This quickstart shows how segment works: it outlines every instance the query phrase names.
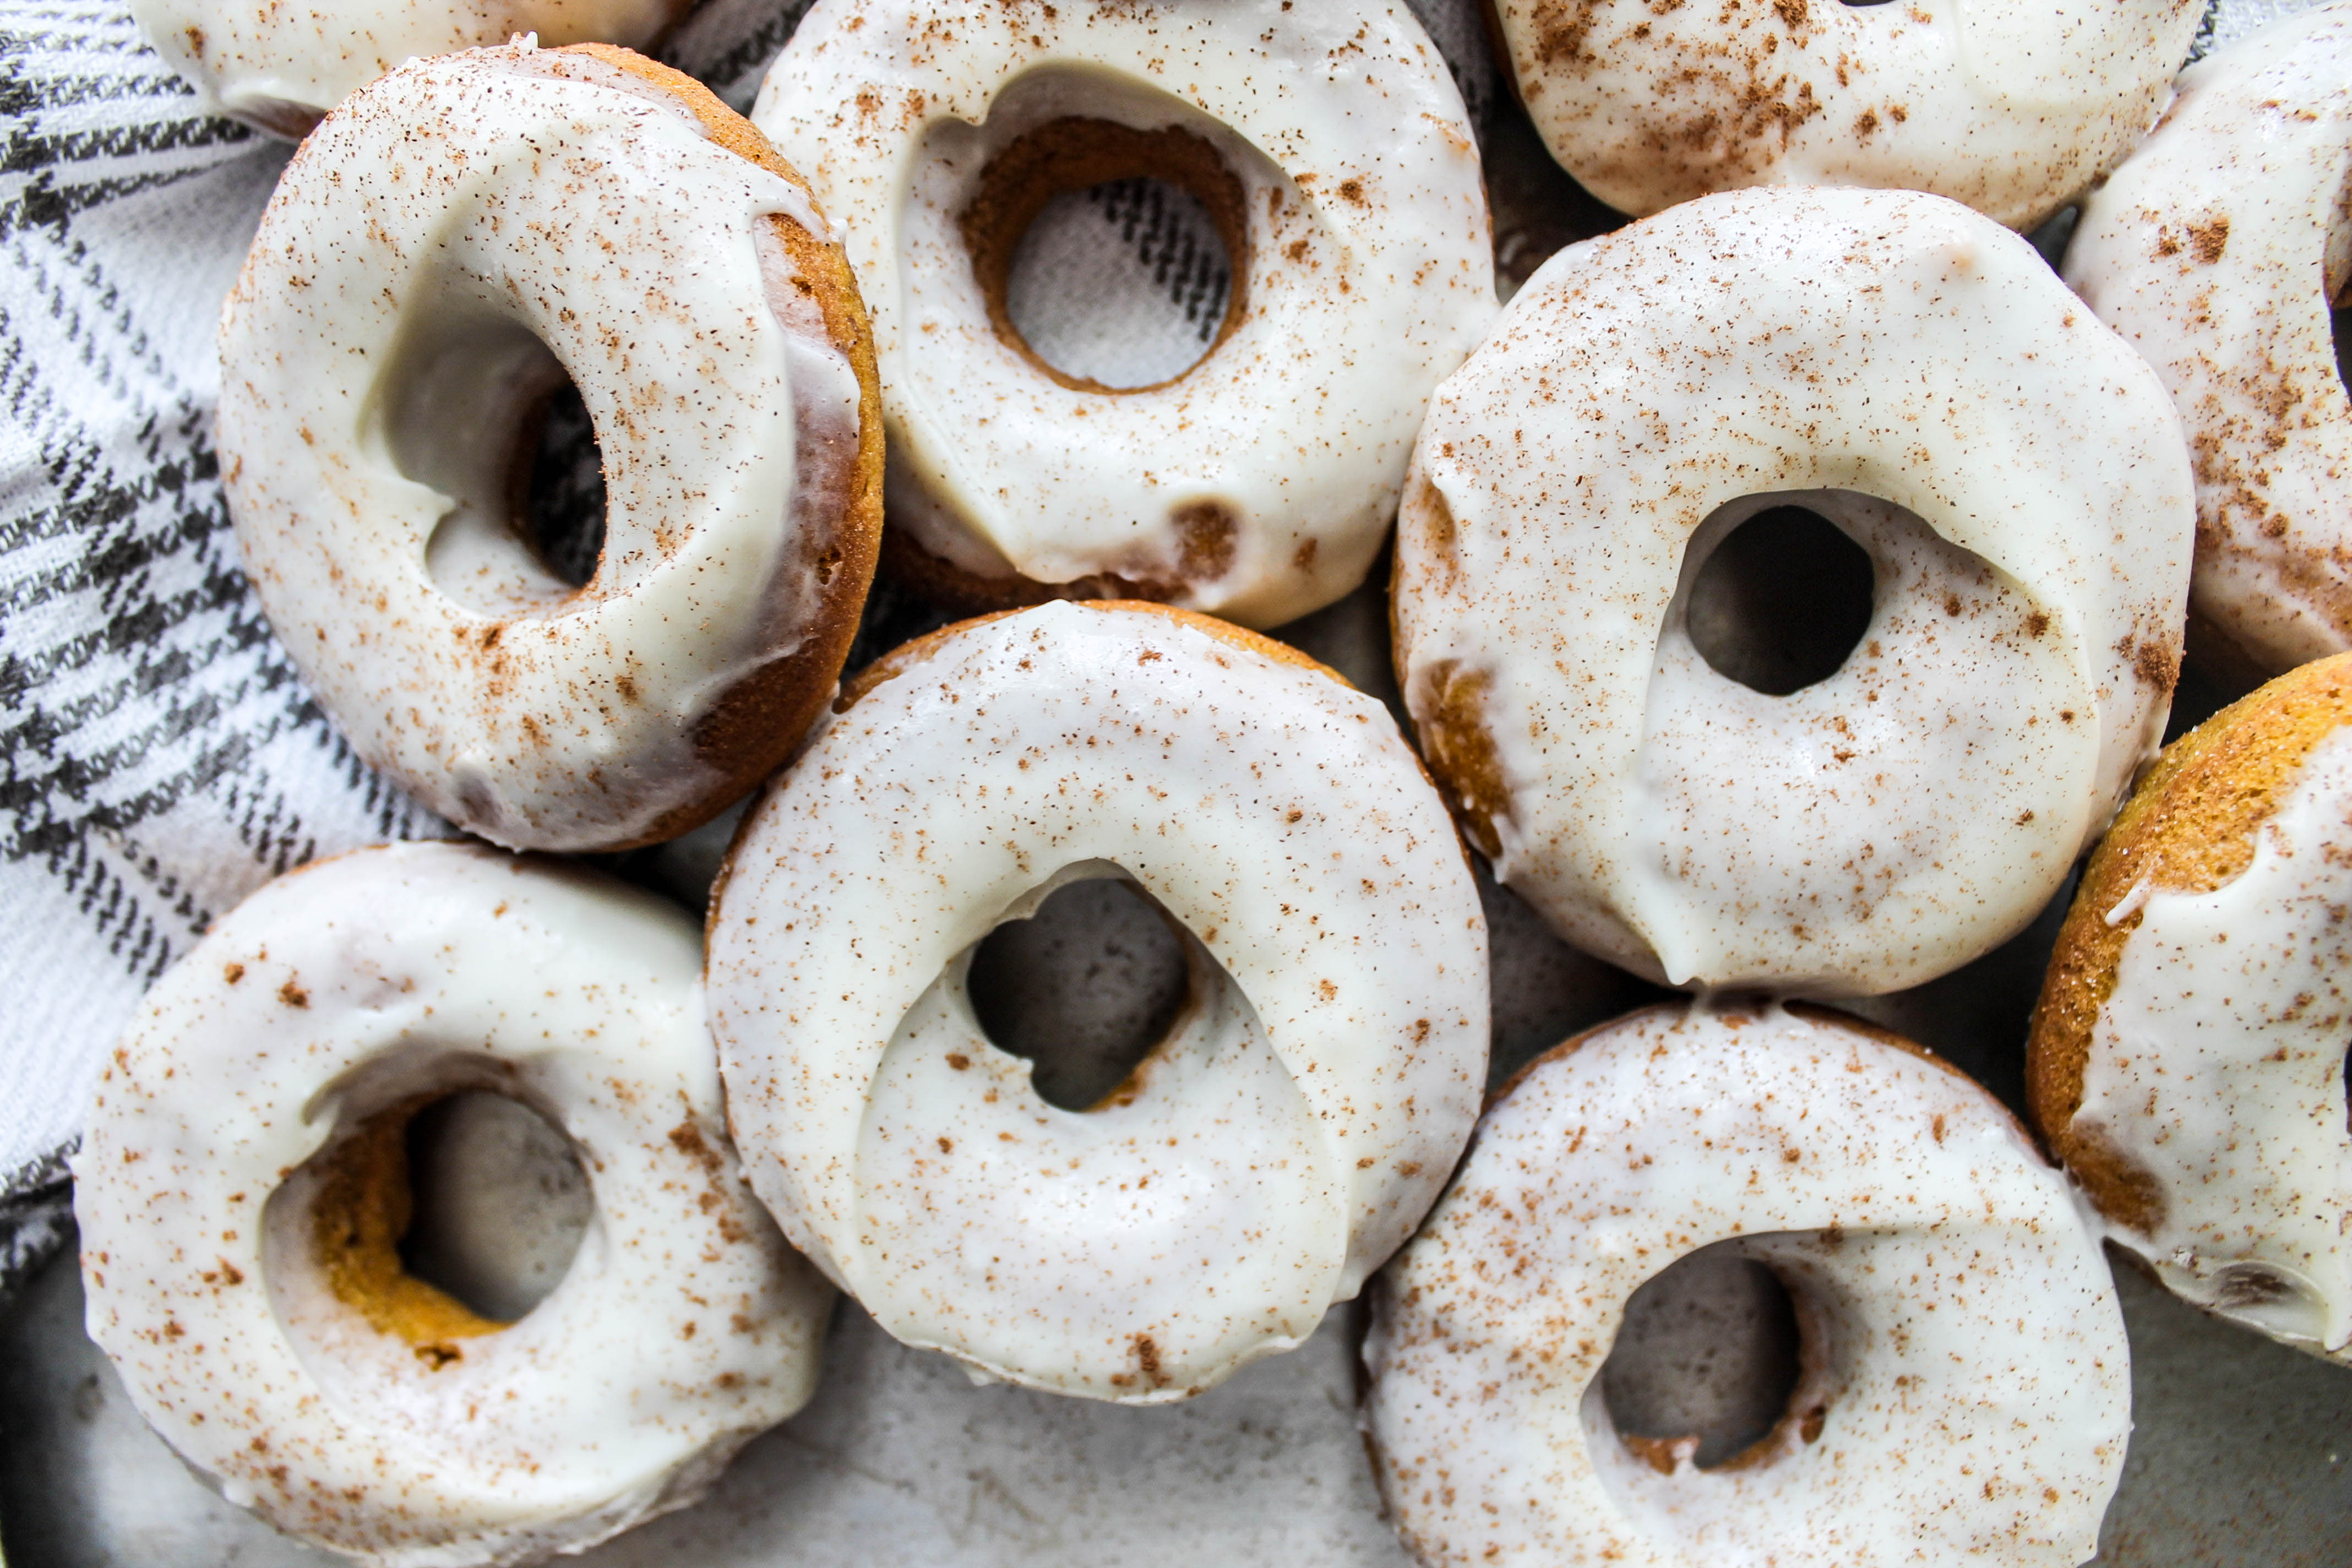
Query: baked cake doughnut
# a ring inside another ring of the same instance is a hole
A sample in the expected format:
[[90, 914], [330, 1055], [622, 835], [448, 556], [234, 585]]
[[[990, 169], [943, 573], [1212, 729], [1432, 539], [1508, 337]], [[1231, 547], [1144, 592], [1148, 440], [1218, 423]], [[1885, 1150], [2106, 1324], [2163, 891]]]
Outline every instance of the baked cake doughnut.
[[2242, 662], [2269, 674], [2352, 647], [2352, 414], [2332, 331], [2331, 303], [2352, 301], [2352, 5], [2337, 4], [2275, 25], [2182, 74], [2179, 98], [2152, 136], [2085, 205], [2064, 260], [2065, 279], [2092, 309], [2141, 350], [2170, 389], [2191, 443], [2197, 481], [2199, 535], [2191, 602], [2199, 627]]
[[[1453, 78], [1417, 23], [1401, 6], [1071, 0], [1057, 5], [820, 0], [773, 66], [752, 116], [837, 216], [873, 313], [889, 436], [893, 569], [955, 603], [1000, 605], [1056, 596], [1160, 598], [1256, 626], [1281, 624], [1339, 598], [1360, 582], [1381, 542], [1430, 389], [1475, 345], [1496, 311], [1488, 217], [1472, 132]], [[1029, 349], [1006, 312], [1007, 269], [1028, 224], [1054, 195], [1141, 175], [1181, 187], [1207, 209], [1232, 262], [1231, 298], [1213, 346], [1190, 370], [1155, 386], [1113, 387], [1058, 372]]]
[[547, 46], [598, 41], [643, 48], [690, 9], [695, 0], [314, 0], [294, 6], [274, 0], [129, 0], [131, 12], [152, 47], [196, 88], [205, 107], [286, 138], [300, 138], [349, 93], [408, 59], [505, 42], [529, 33]]
[[[780, 763], [832, 694], [870, 577], [879, 531], [881, 428], [866, 323], [847, 265], [797, 179], [750, 127], [688, 77], [603, 45], [547, 52], [521, 45], [412, 63], [355, 94], [307, 141], [287, 170], [224, 314], [218, 444], [237, 536], [264, 608], [297, 667], [363, 758], [465, 828], [513, 848], [611, 849], [672, 837], [714, 815]], [[559, 579], [515, 521], [511, 478], [531, 410], [568, 377], [577, 384], [600, 441], [609, 501], [602, 555], [583, 586]]]
[[[695, 926], [667, 902], [588, 872], [452, 844], [418, 843], [362, 851], [280, 878], [225, 917], [152, 991], [103, 1073], [74, 1171], [89, 1327], [148, 1422], [226, 1496], [295, 1535], [374, 1564], [509, 1564], [583, 1548], [699, 1496], [742, 1442], [798, 1409], [812, 1392], [831, 1292], [784, 1244], [746, 1188], [724, 1132], [719, 1080], [702, 1020]], [[493, 1322], [406, 1270], [395, 1248], [409, 1223], [405, 1124], [422, 1106], [465, 1090], [490, 1090], [532, 1107], [572, 1141], [596, 1210], [562, 1282], [520, 1321]]]
[[[2000, 1105], [1959, 1073], [1906, 1042], [1827, 1011], [1745, 1013], [1658, 1007], [1631, 1015], [1539, 1058], [1488, 1110], [1447, 1195], [1375, 1286], [1367, 1415], [1378, 1478], [1407, 1543], [1424, 1564], [1622, 1564], [1995, 1563], [2070, 1568], [2094, 1555], [2101, 1518], [2120, 1478], [2130, 1426], [2129, 1348], [2108, 1268], [2063, 1183]], [[1699, 1252], [1729, 1252], [1769, 1268], [1795, 1309], [1800, 1370], [1781, 1418], [1752, 1447], [1708, 1468], [1693, 1463], [1694, 1441], [1622, 1436], [1602, 1375], [1637, 1288]]]
[[[1408, 1235], [1444, 1182], [1475, 1115], [1486, 1061], [1488, 1007], [1484, 925], [1471, 871], [1444, 811], [1384, 709], [1295, 652], [1195, 614], [1118, 603], [1056, 604], [954, 626], [893, 653], [846, 692], [831, 721], [747, 817], [711, 905], [708, 984], [733, 1126], [755, 1189], [800, 1247], [900, 1341], [947, 1352], [980, 1373], [1059, 1393], [1143, 1405], [1190, 1397], [1256, 1358], [1295, 1346]], [[1028, 1063], [991, 1043], [966, 985], [977, 943], [1069, 882], [1113, 876], [1146, 890], [1184, 931], [1191, 994], [1144, 1064], [1090, 1110], [1057, 1110], [1033, 1089]]]
[[1959, 0], [1897, 5], [1810, 0], [1728, 0], [1717, 6], [1660, 5], [1628, 0], [1491, 0], [1520, 97], [1554, 157], [1598, 198], [1637, 216], [1715, 191], [1761, 185], [1853, 185], [1924, 190], [1954, 198], [2013, 228], [2031, 228], [2119, 163], [2160, 110], [2204, 10], [2202, 0]]
[[2031, 1037], [2027, 1071], [2032, 1107], [2045, 1135], [2122, 1243], [2144, 1258], [2176, 1294], [2287, 1342], [2352, 1364], [2352, 1125], [2347, 1121], [2346, 1042], [2352, 1030], [2352, 931], [2345, 921], [2352, 879], [2352, 655], [2338, 655], [2275, 679], [2168, 747], [2091, 859], [2054, 952]]
[[[1766, 189], [1706, 197], [1553, 258], [1529, 282], [1480, 352], [1440, 388], [1417, 449], [1400, 521], [1394, 602], [1400, 679], [1433, 768], [1499, 875], [1570, 941], [1643, 975], [1676, 984], [1866, 994], [1918, 984], [1998, 945], [2043, 907], [2160, 733], [2175, 676], [2193, 525], [2187, 459], [2169, 403], [2149, 368], [2067, 293], [2028, 244], [1952, 202], [1916, 193]], [[1853, 637], [1806, 685], [1718, 673], [1717, 620], [1759, 561], [1745, 525], [1768, 535], [1795, 519], [1852, 558]]]

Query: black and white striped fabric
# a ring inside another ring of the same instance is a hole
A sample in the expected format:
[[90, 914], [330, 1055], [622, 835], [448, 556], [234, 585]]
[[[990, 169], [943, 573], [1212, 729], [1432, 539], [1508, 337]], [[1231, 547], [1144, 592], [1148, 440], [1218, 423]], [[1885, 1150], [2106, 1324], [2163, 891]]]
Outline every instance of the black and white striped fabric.
[[[0, 1234], [9, 1199], [60, 1182], [96, 1066], [146, 987], [222, 912], [268, 879], [311, 858], [373, 842], [448, 830], [362, 764], [296, 677], [247, 588], [229, 527], [212, 440], [216, 314], [289, 153], [283, 144], [193, 110], [190, 91], [146, 48], [119, 0], [0, 0]], [[1153, 380], [1193, 356], [1223, 307], [1221, 258], [1202, 216], [1144, 188], [1067, 203], [1033, 235], [1042, 288], [1023, 326], [1115, 377]], [[665, 54], [744, 109], [808, 0], [709, 0], [674, 35]], [[1481, 108], [1492, 92], [1474, 0], [1416, 3]], [[1108, 256], [1087, 289], [1071, 288], [1090, 252]]]

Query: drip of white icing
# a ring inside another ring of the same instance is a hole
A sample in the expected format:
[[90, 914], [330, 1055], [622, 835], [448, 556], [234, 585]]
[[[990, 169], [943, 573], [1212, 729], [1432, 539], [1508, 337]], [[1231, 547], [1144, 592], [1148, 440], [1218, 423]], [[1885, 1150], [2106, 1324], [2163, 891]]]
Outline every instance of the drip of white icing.
[[2147, 1258], [2176, 1293], [2274, 1335], [2343, 1355], [2352, 1345], [2352, 1136], [2347, 1125], [2346, 1053], [2352, 1016], [2352, 730], [2338, 730], [2314, 750], [2286, 802], [2259, 830], [2252, 861], [2236, 879], [2210, 892], [2152, 891], [2119, 959], [2114, 990], [2097, 1019], [2074, 1128], [2109, 1144], [2158, 1181], [2165, 1211], [2148, 1233], [2112, 1225], [2112, 1235]]

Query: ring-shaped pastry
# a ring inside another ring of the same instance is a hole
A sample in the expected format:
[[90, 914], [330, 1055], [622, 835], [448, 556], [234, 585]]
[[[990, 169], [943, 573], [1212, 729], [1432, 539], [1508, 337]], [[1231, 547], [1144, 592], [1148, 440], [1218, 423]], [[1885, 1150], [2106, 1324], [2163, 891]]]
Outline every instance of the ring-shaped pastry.
[[[2130, 1426], [2129, 1347], [2108, 1267], [2063, 1182], [1998, 1101], [1920, 1048], [1829, 1012], [1722, 1013], [1659, 1006], [1567, 1042], [1524, 1071], [1485, 1114], [1461, 1171], [1428, 1222], [1375, 1283], [1367, 1418], [1380, 1482], [1407, 1542], [1424, 1564], [1621, 1564], [1632, 1568], [1784, 1562], [1870, 1564], [1992, 1561], [2020, 1568], [2073, 1568], [2095, 1552], [2100, 1521], [2120, 1479]], [[1689, 1440], [1626, 1439], [1612, 1420], [1601, 1375], [1636, 1290], [1679, 1259], [1726, 1247], [1772, 1270], [1796, 1308], [1801, 1369], [1784, 1414], [1769, 1433], [1727, 1463], [1699, 1468]]]
[[2352, 7], [2336, 5], [2278, 24], [2182, 73], [2179, 97], [2147, 140], [2085, 204], [2064, 258], [2064, 278], [2088, 305], [2148, 358], [2171, 392], [2192, 446], [2200, 534], [2190, 599], [2200, 648], [2207, 635], [2265, 675], [2352, 647], [2352, 405], [2339, 366], [2330, 306], [2352, 298]]
[[2352, 1027], [2352, 936], [2344, 917], [2352, 879], [2352, 655], [2340, 655], [2282, 676], [2173, 743], [2144, 780], [2090, 861], [2053, 953], [2029, 1046], [2028, 1079], [2036, 1121], [2121, 1243], [2141, 1256], [2176, 1294], [2284, 1342], [2352, 1365], [2352, 1110], [2347, 1110], [2346, 1039]]
[[[797, 179], [750, 127], [690, 79], [622, 50], [490, 48], [408, 65], [353, 95], [307, 140], [288, 168], [223, 316], [219, 447], [237, 535], [262, 605], [299, 670], [361, 754], [450, 820], [510, 848], [611, 849], [676, 837], [712, 816], [780, 763], [831, 695], [869, 583], [879, 535], [881, 437], [868, 336], [847, 264]], [[583, 398], [601, 447], [608, 500], [602, 558], [583, 586], [558, 578], [516, 523], [512, 478], [531, 409], [569, 376]]]
[[2205, 8], [2200, 0], [1969, 0], [1945, 5], [1840, 4], [1837, 0], [1727, 0], [1719, 5], [1660, 5], [1628, 0], [1496, 0], [1495, 11], [1520, 96], [1554, 157], [1597, 197], [1638, 216], [1710, 192], [1759, 185], [1852, 185], [1924, 190], [1958, 200], [2012, 228], [2030, 229], [2121, 162], [2159, 111]]
[[[1059, 595], [1157, 598], [1263, 627], [1308, 613], [1352, 590], [1380, 548], [1430, 390], [1473, 349], [1496, 311], [1489, 225], [1476, 152], [1458, 89], [1428, 37], [1402, 8], [1228, 0], [1183, 6], [1085, 0], [1052, 6], [963, 3], [914, 8], [866, 0], [816, 5], [771, 70], [752, 117], [838, 217], [873, 314], [889, 437], [893, 569], [967, 605], [1005, 605]], [[1139, 175], [1190, 191], [1223, 235], [1234, 279], [1226, 314], [1204, 358], [1165, 384], [1119, 390], [1060, 374], [1031, 353], [1009, 322], [1004, 278], [1029, 220], [1054, 194]]]
[[[1443, 1184], [1475, 1115], [1485, 1075], [1488, 1002], [1484, 924], [1471, 871], [1444, 808], [1384, 709], [1303, 657], [1227, 625], [1153, 605], [1064, 604], [963, 624], [907, 647], [877, 665], [746, 819], [711, 906], [708, 980], [733, 1126], [755, 1189], [801, 1247], [900, 1341], [945, 1352], [983, 1374], [1062, 1393], [1143, 1405], [1192, 1396], [1256, 1358], [1295, 1346], [1406, 1237]], [[1091, 1110], [1056, 1110], [1031, 1089], [1030, 1065], [990, 1042], [965, 987], [972, 949], [1070, 879], [1127, 877], [1189, 932], [1191, 1002], [1129, 1082]]]
[[[2192, 525], [2189, 468], [2168, 399], [2146, 365], [2070, 296], [2025, 242], [1948, 200], [1908, 192], [1761, 190], [1705, 197], [1557, 256], [1531, 279], [1489, 341], [1436, 395], [1401, 515], [1394, 599], [1400, 680], [1433, 767], [1498, 874], [1571, 942], [1656, 980], [1852, 995], [1906, 987], [1958, 967], [2021, 930], [2049, 899], [2160, 733], [2177, 669]], [[1783, 506], [1812, 510], [1869, 554], [1874, 587], [1853, 648], [1827, 678], [1776, 696], [1722, 675], [1692, 640], [1694, 596], [1711, 557], [1749, 516]]]
[[517, 35], [532, 34], [546, 47], [598, 41], [638, 49], [649, 46], [691, 8], [696, 0], [310, 0], [298, 6], [269, 0], [129, 0], [131, 12], [152, 47], [196, 87], [205, 107], [288, 139], [299, 139], [351, 92], [409, 59], [507, 43]]
[[[151, 1426], [226, 1496], [289, 1532], [374, 1564], [509, 1563], [584, 1547], [700, 1496], [740, 1444], [798, 1409], [813, 1390], [831, 1291], [787, 1247], [746, 1188], [726, 1137], [718, 1072], [701, 1018], [698, 933], [674, 906], [597, 875], [452, 844], [421, 843], [361, 851], [280, 878], [226, 916], [152, 991], [103, 1073], [75, 1171], [89, 1326]], [[407, 1225], [404, 1126], [422, 1104], [466, 1090], [489, 1090], [529, 1105], [571, 1139], [593, 1197], [594, 1214], [561, 1282], [519, 1321], [492, 1322], [404, 1269], [395, 1247]]]

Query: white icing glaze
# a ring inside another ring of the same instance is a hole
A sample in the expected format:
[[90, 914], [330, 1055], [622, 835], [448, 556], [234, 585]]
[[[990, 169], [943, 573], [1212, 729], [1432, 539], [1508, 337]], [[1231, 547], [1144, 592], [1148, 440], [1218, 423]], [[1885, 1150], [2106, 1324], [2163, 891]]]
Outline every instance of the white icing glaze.
[[[1444, 810], [1381, 706], [1332, 679], [1149, 611], [1056, 605], [960, 628], [833, 721], [749, 816], [711, 912], [709, 988], [733, 1121], [755, 1188], [803, 1249], [903, 1342], [944, 1351], [986, 1374], [1064, 1393], [1141, 1404], [1183, 1398], [1301, 1339], [1403, 1239], [1436, 1194], [1475, 1119], [1486, 1066], [1487, 1009], [1486, 936], [1475, 884]], [[1051, 1108], [1028, 1085], [1028, 1065], [988, 1042], [963, 991], [964, 955], [998, 923], [1027, 913], [1063, 879], [1129, 875], [1194, 934], [1198, 1005], [1148, 1062], [1133, 1100], [1077, 1113]]]
[[[1868, 994], [1918, 984], [1991, 949], [2040, 910], [2160, 734], [2176, 667], [2192, 525], [2187, 460], [2168, 400], [2147, 366], [2070, 297], [2025, 243], [1955, 204], [1922, 194], [1829, 191], [1749, 191], [1704, 198], [1552, 258], [1514, 301], [1496, 333], [1435, 397], [1401, 515], [1396, 602], [1398, 662], [1408, 704], [1442, 763], [1449, 751], [1432, 719], [1468, 705], [1486, 731], [1503, 797], [1491, 813], [1497, 874], [1573, 942], [1671, 983]], [[1878, 584], [1869, 629], [1835, 675], [1785, 697], [1765, 696], [1717, 673], [1695, 651], [1682, 620], [1688, 582], [1723, 531], [1766, 505], [1791, 502], [1818, 509], [1873, 554]]]
[[[1971, 1561], [2067, 1568], [2093, 1555], [2100, 1519], [2120, 1477], [2129, 1424], [2128, 1344], [2106, 1265], [2063, 1183], [2000, 1105], [1963, 1077], [1854, 1029], [1774, 1010], [1759, 1016], [1658, 1008], [1630, 1016], [1539, 1064], [1486, 1114], [1457, 1178], [1422, 1231], [1381, 1277], [1365, 1357], [1373, 1378], [1366, 1409], [1384, 1493], [1423, 1563], [1593, 1563], [1654, 1568], [1803, 1563], [1879, 1564]], [[1820, 1426], [1787, 1419], [1748, 1464], [1699, 1471], [1682, 1455], [1664, 1475], [1619, 1438], [1601, 1397], [1600, 1374], [1633, 1291], [1681, 1256], [1733, 1237], [1791, 1290], [1809, 1344], [1790, 1416], [1822, 1405]]]
[[[786, 1247], [744, 1185], [725, 1136], [718, 1071], [702, 1023], [698, 933], [674, 906], [589, 872], [430, 842], [361, 851], [278, 879], [222, 920], [152, 992], [103, 1074], [75, 1170], [90, 1333], [113, 1359], [141, 1412], [186, 1460], [278, 1527], [374, 1564], [451, 1565], [519, 1562], [582, 1548], [698, 1497], [742, 1442], [799, 1408], [813, 1389], [831, 1292]], [[404, 1339], [376, 1332], [322, 1280], [311, 1240], [312, 1156], [376, 1111], [421, 1093], [471, 1088], [503, 1091], [541, 1111], [573, 1142], [593, 1192], [596, 1212], [562, 1282], [528, 1315], [436, 1367]]]
[[2336, 4], [2278, 24], [2182, 73], [2179, 97], [2151, 137], [2086, 204], [2064, 259], [2067, 282], [2149, 360], [2172, 393], [2192, 444], [2200, 530], [2192, 592], [2195, 605], [2256, 662], [2274, 673], [2352, 647], [2352, 405], [2337, 368], [2329, 310], [2352, 279], [2352, 5]]
[[2159, 111], [2204, 8], [2200, 0], [1907, 0], [1905, 4], [1843, 5], [1834, 0], [1726, 0], [1721, 5], [1660, 5], [1622, 0], [1500, 0], [1496, 7], [1522, 98], [1554, 156], [1592, 193], [1619, 209], [1642, 216], [1712, 191], [1758, 185], [1853, 185], [1916, 189], [1950, 196], [2010, 226], [2029, 229], [2120, 162]]
[[[322, 123], [289, 166], [223, 318], [219, 442], [239, 540], [265, 610], [300, 671], [362, 755], [450, 819], [510, 847], [608, 848], [689, 826], [743, 786], [699, 750], [698, 728], [730, 689], [799, 648], [822, 605], [859, 427], [856, 374], [796, 289], [769, 214], [826, 236], [803, 190], [718, 145], [679, 101], [628, 72], [585, 56], [495, 48], [413, 64], [378, 80]], [[523, 409], [567, 372], [581, 390], [600, 440], [608, 495], [604, 551], [593, 581], [575, 593], [541, 566], [508, 521], [508, 469]]]
[[2150, 1261], [2168, 1287], [2187, 1299], [2285, 1341], [2352, 1363], [2352, 1130], [2347, 1130], [2346, 1050], [2352, 1014], [2352, 730], [2337, 730], [2313, 750], [2281, 807], [2259, 829], [2252, 861], [2237, 879], [2208, 893], [2158, 889], [2145, 896], [2093, 1032], [2074, 1131], [2111, 1146], [2157, 1183], [2163, 1212], [2149, 1232], [2114, 1223], [2110, 1234]]
[[299, 6], [275, 0], [130, 0], [131, 11], [151, 46], [196, 87], [205, 107], [287, 137], [299, 137], [348, 94], [410, 58], [505, 43], [516, 35], [535, 35], [539, 43], [551, 47], [593, 40], [640, 47], [651, 42], [691, 4], [691, 0], [309, 0]]
[[[1225, 0], [1179, 6], [1109, 0], [914, 6], [877, 0], [816, 5], [771, 71], [752, 117], [848, 228], [846, 244], [873, 316], [891, 452], [891, 517], [929, 551], [977, 574], [1059, 583], [1102, 573], [1174, 585], [1176, 602], [1250, 625], [1277, 625], [1339, 598], [1358, 584], [1379, 548], [1430, 389], [1474, 347], [1496, 311], [1487, 213], [1467, 116], [1444, 63], [1402, 8]], [[1158, 387], [1117, 393], [1062, 384], [1003, 341], [992, 327], [958, 225], [989, 159], [1026, 131], [1067, 115], [1186, 129], [1210, 143], [1244, 189], [1250, 251], [1239, 327], [1188, 374]], [[1235, 527], [1227, 569], [1185, 566], [1178, 514], [1202, 502], [1223, 507]]]

